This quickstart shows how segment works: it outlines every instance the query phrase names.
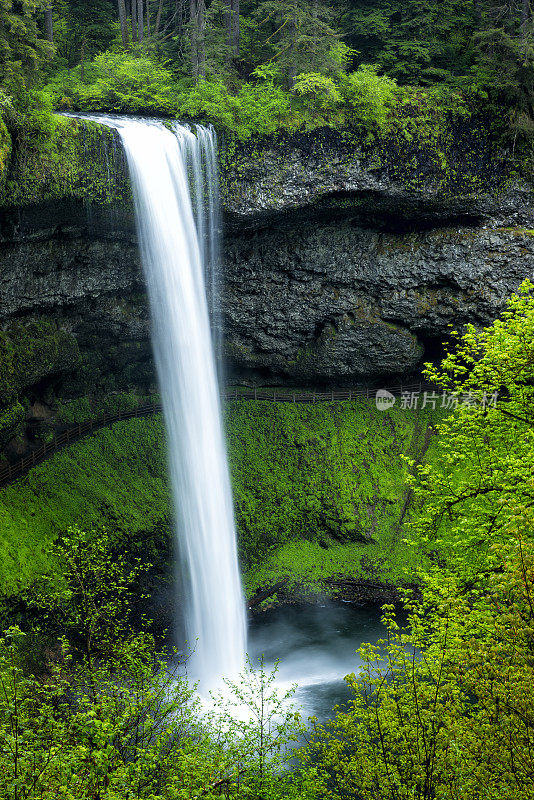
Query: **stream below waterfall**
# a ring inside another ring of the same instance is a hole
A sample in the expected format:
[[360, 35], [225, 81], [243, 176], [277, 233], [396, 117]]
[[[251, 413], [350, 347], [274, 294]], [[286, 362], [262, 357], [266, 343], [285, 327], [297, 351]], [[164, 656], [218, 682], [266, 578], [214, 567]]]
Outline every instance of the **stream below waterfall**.
[[345, 675], [358, 671], [363, 662], [355, 650], [365, 643], [374, 644], [385, 635], [386, 630], [381, 621], [381, 611], [379, 606], [358, 606], [348, 603], [329, 603], [324, 605], [303, 604], [282, 606], [255, 616], [249, 628], [249, 656], [254, 664], [263, 656], [266, 669], [271, 671], [278, 660], [276, 684], [281, 689], [289, 688], [295, 683], [297, 687], [293, 700], [304, 718], [312, 715], [323, 721], [332, 716], [333, 707], [346, 703], [350, 697], [350, 692], [344, 681]]

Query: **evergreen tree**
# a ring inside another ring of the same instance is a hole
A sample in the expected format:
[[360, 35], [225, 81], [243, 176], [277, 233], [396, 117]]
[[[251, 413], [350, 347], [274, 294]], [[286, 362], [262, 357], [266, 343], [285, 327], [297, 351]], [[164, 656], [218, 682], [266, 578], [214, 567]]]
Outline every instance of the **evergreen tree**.
[[343, 64], [343, 56], [339, 49], [340, 37], [333, 27], [334, 17], [333, 10], [325, 3], [318, 0], [264, 0], [259, 3], [254, 15], [257, 26], [256, 34], [257, 50], [261, 61], [269, 61], [276, 64], [290, 86], [299, 73], [312, 72], [329, 74], [338, 71]]
[[51, 52], [50, 43], [45, 41], [38, 27], [38, 14], [41, 10], [36, 0], [0, 0], [0, 83], [4, 91], [16, 99], [22, 98], [27, 89], [37, 82], [40, 69]]

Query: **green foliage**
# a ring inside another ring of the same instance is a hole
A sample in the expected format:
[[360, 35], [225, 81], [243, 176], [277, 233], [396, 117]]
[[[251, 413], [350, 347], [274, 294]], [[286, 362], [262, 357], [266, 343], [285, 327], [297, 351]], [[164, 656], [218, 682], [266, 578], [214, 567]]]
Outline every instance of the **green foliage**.
[[[325, 726], [317, 726], [311, 744], [303, 758], [311, 765], [319, 797], [335, 800], [358, 797], [362, 800], [406, 800], [430, 798], [473, 800], [495, 798], [506, 800], [534, 798], [534, 764], [532, 759], [533, 645], [534, 616], [532, 604], [534, 581], [532, 542], [522, 542], [519, 531], [500, 550], [503, 570], [490, 576], [482, 591], [468, 594], [454, 578], [438, 572], [428, 578], [422, 602], [408, 601], [408, 627], [401, 630], [391, 607], [385, 610], [388, 638], [376, 647], [366, 645], [359, 650], [364, 665], [360, 673], [346, 678], [354, 694], [350, 706]], [[520, 522], [531, 529], [532, 517], [530, 511]]]
[[144, 560], [142, 567], [140, 558], [128, 559], [105, 529], [96, 529], [88, 533], [76, 527], [70, 527], [52, 545], [53, 558], [61, 567], [61, 581], [57, 581], [57, 576], [45, 575], [30, 588], [26, 595], [29, 606], [37, 611], [41, 619], [45, 621], [47, 631], [66, 636], [76, 649], [80, 649], [84, 657], [91, 661], [96, 657], [111, 656], [118, 637], [125, 639], [129, 633], [127, 616], [125, 612], [131, 601], [134, 584], [140, 573], [152, 566]]
[[[86, 68], [85, 81], [74, 85], [71, 101], [74, 106], [99, 111], [159, 113], [172, 114], [176, 107], [176, 88], [171, 72], [148, 57], [140, 57], [127, 53], [114, 53], [108, 51], [97, 55]], [[58, 89], [52, 87], [56, 100], [65, 88], [64, 79], [61, 75], [56, 78]], [[70, 70], [67, 78], [73, 80]]]
[[306, 118], [307, 112], [311, 112], [311, 120], [317, 122], [321, 117], [324, 124], [331, 124], [335, 118], [334, 113], [341, 104], [342, 98], [337, 86], [332, 78], [316, 73], [302, 73], [297, 76], [293, 85], [293, 90], [303, 101], [302, 118]]
[[236, 96], [231, 94], [223, 82], [215, 82], [201, 81], [193, 88], [179, 97], [178, 103], [179, 113], [196, 117], [220, 125], [244, 139], [254, 134], [263, 135], [274, 133], [281, 128], [296, 128], [298, 124], [291, 106], [291, 98], [286, 91], [270, 82], [261, 85], [245, 84]]
[[385, 133], [392, 124], [391, 115], [392, 106], [397, 93], [397, 84], [393, 79], [378, 74], [378, 68], [374, 65], [362, 65], [358, 70], [347, 75], [343, 75], [340, 80], [340, 92], [347, 108], [345, 118], [348, 124], [355, 126], [365, 134]]
[[0, 4], [0, 83], [4, 91], [19, 101], [24, 103], [27, 91], [38, 79], [39, 71], [50, 52], [50, 46], [40, 35], [36, 22], [35, 12], [39, 5], [38, 0], [3, 0]]
[[[273, 687], [274, 675], [249, 667], [238, 682], [230, 684], [231, 694], [217, 700], [208, 712], [183, 675], [184, 667], [174, 651], [161, 652], [150, 634], [135, 631], [130, 623], [130, 599], [141, 564], [128, 564], [118, 554], [106, 531], [90, 534], [71, 528], [53, 548], [53, 557], [64, 564], [63, 583], [41, 583], [30, 592], [29, 600], [36, 609], [43, 609], [65, 635], [48, 643], [48, 658], [37, 677], [29, 670], [23, 632], [13, 627], [0, 637], [0, 791], [7, 800], [95, 800], [119, 800], [133, 796], [150, 800], [185, 800], [192, 797], [216, 798], [223, 790], [228, 798], [261, 798], [267, 790], [272, 799], [307, 797], [280, 768], [288, 759], [280, 751], [288, 741], [294, 740], [300, 723]], [[230, 711], [239, 704], [238, 719]], [[38, 628], [29, 638], [41, 635]]]
[[475, 26], [474, 4], [453, 0], [431, 1], [413, 0], [403, 3], [398, 0], [380, 0], [372, 3], [367, 0], [349, 0], [342, 26], [348, 37], [349, 43], [361, 53], [362, 57], [382, 64], [387, 73], [401, 82], [429, 84], [449, 80], [468, 69], [472, 55], [470, 39]]
[[[534, 310], [533, 286], [526, 281], [519, 294], [512, 296], [506, 312], [489, 328], [479, 331], [470, 325], [463, 336], [458, 337], [458, 348], [446, 358], [439, 369], [428, 367], [427, 374], [434, 381], [448, 390], [471, 399], [470, 405], [462, 404], [454, 415], [440, 426], [438, 462], [420, 467], [416, 489], [424, 505], [424, 512], [418, 525], [419, 537], [428, 549], [437, 548], [446, 553], [448, 563], [468, 582], [482, 580], [495, 567], [492, 548], [506, 540], [518, 509], [530, 506], [534, 457], [534, 441], [532, 433]], [[494, 405], [491, 397], [500, 392], [502, 400]]]
[[56, 11], [54, 23], [55, 55], [55, 61], [54, 66], [61, 66], [74, 67], [82, 61], [88, 61], [97, 53], [108, 50], [114, 43], [118, 43], [119, 37], [118, 24], [114, 17], [116, 4], [109, 0], [93, 0], [89, 3], [84, 0], [55, 0], [53, 7]]
[[338, 35], [331, 25], [333, 21], [333, 11], [321, 0], [264, 0], [257, 5], [254, 15], [257, 24], [256, 35], [258, 37], [257, 50], [261, 62], [275, 62], [285, 78], [287, 85], [291, 86], [295, 77], [300, 73], [311, 72], [329, 75], [336, 74], [347, 65], [347, 48], [340, 44]]
[[35, 468], [24, 478], [12, 485], [2, 489], [0, 500], [0, 591], [6, 595], [17, 593], [40, 574], [52, 574], [56, 580], [61, 573], [61, 565], [55, 562], [51, 552], [51, 543], [74, 523], [90, 531], [108, 525], [117, 541], [134, 554], [139, 547], [150, 557], [158, 559], [158, 549], [165, 550], [166, 540], [160, 541], [157, 534], [159, 524], [166, 526], [170, 510], [170, 495], [167, 481], [164, 430], [158, 415], [150, 418], [117, 423], [69, 447]]
[[428, 377], [463, 400], [455, 412], [440, 425], [434, 460], [418, 467], [412, 484], [422, 512], [413, 522], [413, 543], [425, 550], [433, 564], [422, 573], [422, 600], [407, 597], [408, 627], [401, 630], [391, 607], [384, 609], [389, 638], [378, 648], [366, 646], [360, 650], [365, 668], [347, 679], [354, 695], [348, 712], [339, 713], [329, 725], [318, 727], [304, 758], [315, 776], [319, 797], [400, 800], [432, 798], [472, 800], [534, 798], [534, 764], [532, 759], [534, 620], [533, 466], [534, 462], [533, 399], [534, 286], [527, 281], [511, 299], [504, 316], [484, 331], [469, 327], [439, 368], [427, 367]]

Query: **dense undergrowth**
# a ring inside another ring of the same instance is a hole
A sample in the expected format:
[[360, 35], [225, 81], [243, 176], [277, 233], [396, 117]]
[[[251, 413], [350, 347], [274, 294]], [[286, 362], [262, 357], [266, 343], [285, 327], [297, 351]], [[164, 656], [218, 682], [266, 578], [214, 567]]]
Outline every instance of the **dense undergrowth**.
[[[369, 403], [360, 402], [313, 406], [239, 401], [227, 404], [226, 419], [240, 553], [248, 593], [287, 577], [292, 585], [315, 591], [323, 589], [322, 580], [340, 574], [400, 582], [413, 578], [418, 556], [401, 543], [400, 531], [409, 514], [410, 498], [406, 484], [408, 469], [402, 457], [425, 458], [432, 439], [429, 427], [436, 420], [438, 412], [378, 411]], [[116, 538], [133, 551], [147, 547], [147, 536], [154, 529], [168, 528], [170, 497], [166, 474], [164, 432], [161, 416], [117, 423], [55, 455], [0, 493], [0, 517], [2, 557], [1, 593], [15, 593], [41, 572], [56, 570], [49, 557], [50, 543], [73, 522], [88, 530], [106, 524]], [[82, 401], [59, 412], [68, 421], [79, 421], [95, 413]], [[157, 536], [152, 538], [152, 547], [158, 547]]]
[[2, 489], [0, 499], [0, 540], [2, 572], [0, 584], [2, 594], [15, 594], [42, 572], [57, 572], [57, 565], [51, 563], [50, 547], [53, 540], [75, 522], [89, 529], [108, 524], [115, 538], [135, 552], [138, 547], [148, 548], [147, 539], [159, 522], [169, 514], [169, 498], [161, 418], [156, 417], [119, 423], [69, 447], [34, 469], [22, 480]]

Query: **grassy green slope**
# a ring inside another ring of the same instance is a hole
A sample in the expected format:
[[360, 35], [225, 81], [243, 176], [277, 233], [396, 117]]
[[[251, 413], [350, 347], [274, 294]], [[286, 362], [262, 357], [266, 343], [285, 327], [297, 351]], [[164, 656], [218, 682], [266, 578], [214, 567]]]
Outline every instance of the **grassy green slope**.
[[249, 590], [286, 577], [314, 588], [324, 578], [338, 574], [386, 579], [401, 583], [417, 564], [417, 553], [411, 552], [401, 542], [401, 526], [411, 514], [406, 479], [408, 469], [403, 456], [416, 459], [432, 456], [431, 425], [437, 421], [437, 412], [392, 410], [387, 413], [380, 412], [372, 404], [362, 401], [332, 405], [285, 405], [249, 402], [232, 404], [227, 422], [241, 556], [246, 565], [246, 583]]
[[169, 500], [161, 417], [156, 417], [120, 422], [69, 447], [34, 469], [23, 479], [8, 487], [0, 489], [0, 591], [5, 594], [15, 593], [38, 573], [53, 569], [48, 556], [48, 543], [74, 523], [86, 528], [105, 524], [121, 538], [130, 539], [154, 527], [160, 519], [169, 513]]
[[[329, 405], [298, 405], [240, 401], [226, 404], [226, 418], [241, 556], [248, 591], [286, 576], [315, 588], [322, 578], [340, 573], [403, 580], [403, 567], [413, 568], [417, 557], [400, 542], [400, 525], [407, 503], [405, 455], [418, 458], [432, 441], [428, 433], [432, 413], [395, 410], [383, 414], [366, 402]], [[40, 572], [54, 570], [48, 555], [49, 542], [73, 523], [86, 528], [106, 524], [128, 548], [144, 547], [147, 532], [159, 527], [169, 514], [170, 502], [166, 473], [163, 423], [159, 416], [117, 423], [59, 453], [13, 485], [0, 490], [0, 593], [13, 594]]]

